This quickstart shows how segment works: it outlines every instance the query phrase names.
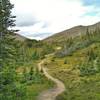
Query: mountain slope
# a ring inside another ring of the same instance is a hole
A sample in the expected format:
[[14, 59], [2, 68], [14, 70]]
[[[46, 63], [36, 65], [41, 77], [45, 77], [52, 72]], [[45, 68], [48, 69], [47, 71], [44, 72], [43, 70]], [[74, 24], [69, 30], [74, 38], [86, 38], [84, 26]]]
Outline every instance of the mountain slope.
[[14, 38], [19, 41], [25, 41], [27, 38], [18, 34], [19, 33], [15, 33]]
[[[64, 41], [64, 45], [62, 42], [60, 43], [62, 47], [60, 50], [56, 51], [55, 56], [52, 57], [47, 60], [50, 60], [46, 63], [45, 67], [48, 68], [48, 72], [54, 77], [62, 81], [64, 84], [66, 88], [65, 92], [62, 94], [58, 96], [56, 100], [93, 100], [100, 100], [100, 63], [100, 30], [98, 31], [96, 33], [96, 31], [92, 34], [83, 35], [84, 37], [85, 38], [80, 38], [82, 37], [78, 36], [72, 39], [69, 39], [72, 41]], [[54, 45], [54, 44], [55, 43], [51, 44]], [[65, 47], [62, 46], [65, 45]], [[94, 26], [89, 26], [92, 27]]]
[[92, 25], [86, 26], [81, 26], [83, 25], [76, 26], [74, 27], [59, 33], [57, 33], [52, 36], [49, 37], [43, 40], [46, 42], [54, 42], [61, 41], [69, 37], [74, 37], [81, 34], [85, 34], [88, 28], [89, 31], [92, 31], [96, 29], [96, 28], [100, 28], [100, 22], [97, 23]]

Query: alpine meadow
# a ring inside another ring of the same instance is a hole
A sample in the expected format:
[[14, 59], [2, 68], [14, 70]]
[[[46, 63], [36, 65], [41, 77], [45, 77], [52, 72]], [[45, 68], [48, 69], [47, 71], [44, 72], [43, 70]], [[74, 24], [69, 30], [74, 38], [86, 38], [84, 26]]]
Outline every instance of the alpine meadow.
[[[98, 18], [96, 15], [100, 16], [100, 7], [98, 7], [99, 1], [97, 0], [91, 0], [90, 2], [84, 0], [84, 5], [82, 7], [81, 3], [83, 0], [69, 0], [71, 1], [65, 0], [56, 0], [52, 1], [48, 0], [47, 1], [43, 0], [42, 3], [38, 0], [21, 0], [0, 0], [0, 100], [100, 100], [100, 20], [95, 20]], [[67, 6], [71, 13], [72, 11], [69, 6], [75, 6], [76, 3], [76, 7], [79, 7], [78, 9], [76, 8], [76, 16], [74, 10], [72, 14], [68, 14], [71, 16], [65, 18], [65, 14], [62, 10], [68, 12]], [[74, 18], [78, 19], [80, 18], [79, 23], [78, 20], [72, 22], [74, 19], [73, 14], [77, 17]], [[88, 11], [92, 9], [92, 15], [85, 15], [90, 12]], [[95, 6], [94, 10], [92, 8], [92, 1]], [[86, 9], [81, 11], [77, 12], [79, 8], [82, 9]], [[67, 23], [69, 17], [73, 18]], [[63, 22], [64, 27], [60, 26]], [[86, 12], [86, 14], [83, 14], [84, 11]], [[55, 8], [54, 11], [51, 9]], [[71, 23], [68, 27], [66, 26]], [[55, 13], [56, 9], [58, 11]], [[51, 13], [54, 12], [54, 15]], [[83, 15], [86, 17], [83, 18]], [[32, 9], [32, 5], [34, 6]], [[65, 22], [63, 18], [66, 20]], [[94, 16], [95, 11], [96, 13]], [[81, 24], [86, 23], [87, 24]], [[37, 8], [38, 5], [38, 10]], [[57, 17], [59, 18], [54, 18]], [[59, 25], [58, 23], [59, 20]]]

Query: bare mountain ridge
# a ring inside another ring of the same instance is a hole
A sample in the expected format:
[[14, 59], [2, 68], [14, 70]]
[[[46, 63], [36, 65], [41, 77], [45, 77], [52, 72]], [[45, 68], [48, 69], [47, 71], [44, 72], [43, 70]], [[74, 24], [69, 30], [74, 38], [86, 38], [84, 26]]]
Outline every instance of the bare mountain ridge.
[[85, 34], [88, 28], [89, 31], [93, 31], [97, 28], [100, 28], [100, 22], [97, 23], [92, 25], [86, 26], [81, 25], [73, 27], [64, 31], [57, 33], [43, 40], [43, 41], [48, 42], [52, 42], [61, 41], [69, 37], [73, 37], [77, 36], [81, 34]]

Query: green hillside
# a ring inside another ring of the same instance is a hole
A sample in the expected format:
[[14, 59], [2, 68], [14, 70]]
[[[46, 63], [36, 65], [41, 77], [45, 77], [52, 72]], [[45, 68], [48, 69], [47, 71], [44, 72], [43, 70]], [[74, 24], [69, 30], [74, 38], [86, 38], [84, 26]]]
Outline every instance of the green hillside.
[[65, 31], [50, 37], [44, 40], [40, 41], [34, 40], [30, 40], [17, 34], [16, 33], [17, 30], [9, 29], [14, 26], [15, 26], [15, 16], [12, 16], [11, 9], [12, 11], [13, 6], [10, 2], [9, 0], [1, 0], [0, 3], [0, 100], [56, 100], [70, 100], [100, 100], [100, 22], [93, 25], [87, 26], [77, 26]]
[[55, 34], [43, 40], [46, 42], [50, 42], [48, 43], [52, 42], [50, 43], [55, 42], [56, 42], [65, 40], [70, 37], [75, 37], [81, 34], [85, 34], [88, 28], [89, 31], [93, 31], [97, 28], [100, 28], [100, 22], [97, 23], [92, 25], [86, 26], [81, 25], [73, 27], [69, 29], [63, 31]]
[[50, 57], [48, 62], [44, 65], [49, 69], [49, 73], [53, 76], [59, 79], [64, 83], [66, 87], [66, 91], [62, 94], [57, 97], [57, 100], [100, 100], [100, 63], [100, 30], [98, 29], [97, 29], [93, 32], [89, 32], [87, 29], [86, 35], [84, 35], [78, 36], [74, 38], [70, 38], [67, 40], [60, 43], [61, 49], [57, 51], [56, 51], [55, 55]]
[[[46, 56], [44, 56], [50, 54], [54, 53], [54, 55], [47, 56], [47, 57], [48, 60], [46, 61], [44, 65], [48, 70], [49, 74], [63, 82], [66, 88], [66, 91], [62, 94], [57, 97], [57, 100], [99, 100], [100, 98], [100, 73], [100, 29], [98, 28], [94, 29], [96, 30], [91, 31], [91, 32], [87, 29], [85, 33], [74, 37], [69, 36], [71, 37], [61, 40], [62, 41], [57, 41], [52, 44], [47, 42], [41, 41], [32, 40], [26, 39], [23, 43], [23, 45], [22, 50], [24, 47], [24, 64], [23, 64], [17, 68], [17, 73], [22, 73], [24, 74], [18, 76], [21, 77], [21, 81], [22, 83], [26, 84], [27, 90], [27, 99], [25, 100], [32, 100], [34, 97], [34, 100], [36, 100], [37, 96], [43, 91], [53, 87], [53, 83], [44, 76], [41, 76], [42, 73], [37, 71], [36, 72], [38, 63], [43, 60]], [[31, 74], [32, 68], [36, 70], [32, 72], [32, 80], [28, 79], [27, 78], [26, 76], [23, 77], [23, 75], [29, 75]], [[36, 73], [38, 74], [33, 74]]]

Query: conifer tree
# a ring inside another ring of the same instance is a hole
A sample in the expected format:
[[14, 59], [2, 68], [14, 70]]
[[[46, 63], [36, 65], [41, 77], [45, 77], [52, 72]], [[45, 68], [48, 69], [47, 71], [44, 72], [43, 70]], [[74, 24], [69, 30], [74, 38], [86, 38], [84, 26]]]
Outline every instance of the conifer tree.
[[[15, 26], [14, 21], [16, 21], [12, 19], [16, 17], [11, 15], [11, 10], [13, 7], [13, 6], [10, 2], [9, 0], [0, 0], [0, 100], [18, 100], [18, 98], [23, 98], [21, 91], [24, 93], [20, 88], [21, 85], [18, 85], [17, 87], [16, 80], [16, 72], [15, 68], [16, 64], [16, 59], [18, 59], [17, 57], [18, 49], [16, 48], [17, 46], [17, 42], [15, 40], [13, 35], [14, 31], [15, 30], [9, 30], [9, 27]], [[19, 95], [21, 96], [16, 96]]]

